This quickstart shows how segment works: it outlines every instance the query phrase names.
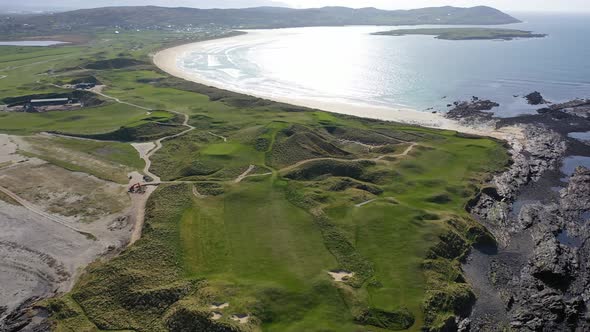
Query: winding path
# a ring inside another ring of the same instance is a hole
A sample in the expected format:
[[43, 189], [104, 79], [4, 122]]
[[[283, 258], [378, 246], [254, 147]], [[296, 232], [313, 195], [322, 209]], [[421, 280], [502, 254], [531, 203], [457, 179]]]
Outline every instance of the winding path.
[[[144, 110], [149, 111], [153, 111], [153, 109], [145, 107], [127, 102], [122, 101], [119, 99], [118, 98], [107, 95], [97, 90], [88, 90], [96, 94], [106, 98], [109, 99], [116, 101], [116, 102], [138, 108]], [[177, 112], [172, 112], [175, 113]]]
[[227, 138], [223, 136], [216, 134], [210, 131], [207, 133], [209, 134], [216, 137], [223, 139], [224, 142], [227, 142]]
[[[146, 163], [142, 172], [152, 180], [148, 181], [138, 180], [138, 182], [145, 186], [149, 186], [143, 194], [132, 194], [133, 205], [135, 212], [133, 230], [129, 242], [129, 246], [133, 244], [140, 239], [145, 221], [145, 207], [150, 196], [155, 190], [155, 186], [163, 183], [159, 177], [150, 171], [152, 163], [151, 158], [155, 153], [163, 147], [162, 141], [173, 139], [183, 135], [195, 129], [195, 127], [189, 124], [190, 117], [186, 114], [174, 111], [168, 111], [168, 112], [184, 116], [184, 120], [182, 124], [187, 129], [179, 133], [161, 138], [155, 141], [151, 142], [155, 147], [145, 151], [134, 146], [138, 152], [141, 158]], [[149, 112], [153, 111], [153, 109], [130, 103], [121, 100], [103, 93], [98, 89], [91, 89], [89, 91], [106, 98], [113, 100], [118, 103], [127, 105], [141, 109]], [[135, 178], [132, 177], [129, 186], [133, 185], [137, 183]], [[196, 188], [193, 188], [193, 193], [197, 196], [196, 192]], [[164, 182], [167, 183], [181, 183], [179, 182]]]
[[248, 169], [237, 177], [234, 181], [234, 183], [240, 183], [243, 179], [247, 177], [249, 173], [253, 171], [255, 167], [255, 165], [249, 165]]
[[303, 160], [279, 170], [280, 173], [284, 173], [299, 167], [305, 164], [316, 161], [322, 161], [329, 160], [349, 162], [366, 161], [380, 161], [387, 157], [399, 157], [406, 156], [412, 151], [414, 147], [418, 145], [418, 143], [411, 143], [409, 147], [401, 153], [389, 155], [389, 154], [380, 156], [375, 158], [346, 159], [330, 157], [316, 158]]

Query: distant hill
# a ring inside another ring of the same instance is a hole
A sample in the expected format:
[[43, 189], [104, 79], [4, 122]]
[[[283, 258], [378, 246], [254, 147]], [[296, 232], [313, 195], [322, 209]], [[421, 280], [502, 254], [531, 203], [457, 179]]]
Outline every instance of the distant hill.
[[48, 34], [67, 31], [89, 31], [108, 28], [129, 29], [148, 29], [169, 28], [178, 29], [192, 27], [257, 28], [277, 28], [315, 26], [370, 25], [405, 25], [438, 24], [444, 25], [463, 24], [489, 25], [521, 22], [512, 16], [490, 7], [480, 6], [471, 8], [443, 7], [389, 11], [372, 8], [354, 9], [342, 7], [328, 7], [317, 9], [294, 9], [278, 7], [262, 7], [242, 9], [215, 9], [171, 8], [148, 6], [141, 7], [110, 7], [79, 10], [53, 14], [31, 15], [20, 15], [0, 18], [0, 34], [7, 35], [13, 33]]
[[212, 8], [248, 8], [264, 6], [275, 6], [288, 7], [288, 5], [279, 1], [269, 0], [176, 0], [172, 1], [168, 0], [100, 0], [96, 1], [80, 0], [18, 0], [0, 6], [0, 13], [8, 13], [27, 12], [32, 13], [64, 11], [102, 7], [119, 6], [145, 6], [180, 7], [203, 8], [201, 9]]

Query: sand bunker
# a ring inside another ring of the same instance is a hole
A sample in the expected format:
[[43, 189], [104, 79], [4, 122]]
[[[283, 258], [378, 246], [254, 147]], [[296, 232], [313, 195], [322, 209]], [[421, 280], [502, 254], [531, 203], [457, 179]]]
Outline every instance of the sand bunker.
[[212, 312], [211, 317], [209, 317], [213, 320], [218, 320], [222, 318], [223, 317], [222, 313], [218, 312]]
[[343, 282], [347, 281], [354, 276], [354, 273], [345, 271], [331, 271], [327, 273], [337, 282]]
[[234, 314], [229, 318], [240, 323], [241, 324], [245, 324], [249, 322], [250, 316], [247, 314]]
[[144, 158], [152, 149], [156, 147], [155, 143], [151, 142], [147, 142], [145, 143], [132, 143], [131, 145], [137, 150], [140, 155], [140, 158]]
[[223, 309], [229, 307], [229, 303], [214, 303], [209, 307], [212, 309]]

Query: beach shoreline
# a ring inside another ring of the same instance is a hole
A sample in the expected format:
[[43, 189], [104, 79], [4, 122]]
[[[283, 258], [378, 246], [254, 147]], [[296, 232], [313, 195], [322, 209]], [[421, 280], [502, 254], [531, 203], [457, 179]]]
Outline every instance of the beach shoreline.
[[331, 102], [314, 99], [299, 98], [290, 98], [283, 96], [262, 94], [251, 91], [246, 92], [233, 89], [215, 81], [209, 80], [200, 76], [182, 69], [178, 65], [178, 60], [190, 53], [204, 51], [211, 47], [228, 46], [236, 46], [245, 43], [266, 41], [271, 35], [263, 31], [248, 31], [246, 34], [224, 38], [185, 44], [161, 50], [153, 56], [152, 60], [155, 65], [163, 71], [173, 76], [204, 85], [283, 103], [329, 112], [379, 120], [396, 122], [432, 128], [451, 130], [469, 134], [488, 136], [508, 141], [515, 133], [513, 129], [508, 133], [504, 130], [500, 130], [483, 124], [479, 126], [466, 126], [454, 120], [446, 118], [441, 114], [411, 109], [397, 108], [381, 106], [353, 104], [341, 102]]

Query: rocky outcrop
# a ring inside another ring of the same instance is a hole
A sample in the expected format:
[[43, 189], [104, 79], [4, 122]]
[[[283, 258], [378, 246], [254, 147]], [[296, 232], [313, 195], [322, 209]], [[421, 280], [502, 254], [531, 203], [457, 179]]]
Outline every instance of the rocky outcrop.
[[471, 101], [455, 102], [450, 106], [455, 106], [445, 114], [446, 117], [460, 122], [464, 124], [471, 125], [475, 124], [479, 125], [483, 124], [488, 125], [494, 125], [497, 121], [494, 117], [493, 113], [487, 112], [500, 105], [499, 104], [488, 100], [481, 100], [474, 96]]
[[[503, 298], [510, 328], [519, 331], [565, 331], [574, 330], [585, 331], [590, 329], [589, 315], [587, 308], [589, 299], [590, 271], [588, 261], [590, 257], [590, 231], [588, 223], [583, 217], [590, 211], [590, 170], [580, 167], [570, 179], [567, 188], [563, 189], [559, 201], [553, 204], [532, 204], [523, 207], [515, 223], [508, 233], [512, 235], [518, 234], [531, 237], [533, 245], [531, 252], [520, 252], [519, 254], [528, 257], [523, 264], [514, 266], [510, 260], [494, 259], [493, 274], [495, 288], [498, 293], [508, 295]], [[563, 243], [559, 236], [565, 231], [579, 239], [579, 247]], [[472, 324], [472, 331], [486, 329], [486, 324], [476, 320], [480, 325]], [[511, 274], [516, 268], [517, 274]]]
[[529, 94], [524, 97], [530, 105], [537, 105], [546, 104], [547, 102], [542, 96], [539, 92], [536, 91]]
[[[576, 100], [567, 103], [551, 105], [538, 111], [539, 115], [529, 115], [507, 119], [497, 119], [485, 112], [466, 106], [457, 108], [450, 117], [462, 118], [462, 122], [493, 124], [497, 127], [517, 125], [523, 129], [524, 138], [510, 142], [513, 162], [505, 172], [494, 177], [490, 184], [467, 207], [474, 217], [487, 227], [500, 243], [496, 249], [472, 255], [480, 261], [466, 267], [468, 281], [472, 282], [477, 295], [493, 296], [497, 299], [478, 300], [469, 319], [461, 321], [461, 330], [466, 331], [585, 331], [590, 330], [590, 240], [590, 170], [580, 167], [568, 180], [567, 186], [559, 192], [554, 191], [562, 176], [558, 170], [561, 160], [570, 152], [590, 154], [587, 148], [571, 143], [566, 133], [590, 129], [590, 100]], [[535, 94], [529, 97], [535, 102], [543, 97]]]
[[542, 108], [537, 111], [541, 114], [549, 112], [555, 112], [559, 111], [563, 112], [567, 114], [573, 115], [584, 118], [590, 118], [590, 99], [575, 99], [577, 100], [569, 101], [564, 103], [556, 104], [552, 105], [547, 108]]
[[468, 211], [474, 215], [490, 229], [500, 243], [505, 244], [509, 241], [509, 233], [516, 231], [517, 224], [510, 220], [511, 205], [516, 199], [519, 192], [522, 187], [532, 182], [538, 181], [542, 175], [548, 170], [556, 168], [567, 148], [565, 141], [556, 133], [550, 130], [525, 124], [523, 128], [525, 137], [523, 142], [512, 141], [511, 152], [513, 162], [507, 171], [494, 177], [492, 183], [493, 187], [482, 191], [475, 202], [468, 206]]

